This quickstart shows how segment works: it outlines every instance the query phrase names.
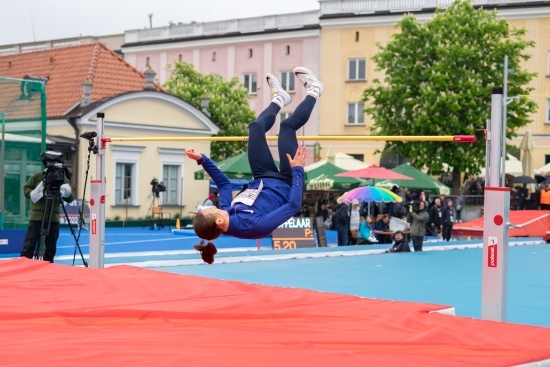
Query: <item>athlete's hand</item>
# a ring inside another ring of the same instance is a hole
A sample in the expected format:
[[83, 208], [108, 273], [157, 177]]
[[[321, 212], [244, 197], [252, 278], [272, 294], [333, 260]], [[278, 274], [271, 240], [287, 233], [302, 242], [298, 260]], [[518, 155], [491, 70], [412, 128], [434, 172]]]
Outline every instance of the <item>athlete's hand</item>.
[[291, 167], [299, 166], [304, 168], [305, 164], [307, 155], [306, 151], [306, 147], [302, 145], [298, 147], [297, 151], [294, 157], [294, 159], [288, 154], [286, 154], [289, 161]]
[[186, 148], [185, 151], [186, 155], [190, 158], [196, 161], [198, 161], [200, 158], [201, 160], [202, 155], [194, 150], [193, 148]]

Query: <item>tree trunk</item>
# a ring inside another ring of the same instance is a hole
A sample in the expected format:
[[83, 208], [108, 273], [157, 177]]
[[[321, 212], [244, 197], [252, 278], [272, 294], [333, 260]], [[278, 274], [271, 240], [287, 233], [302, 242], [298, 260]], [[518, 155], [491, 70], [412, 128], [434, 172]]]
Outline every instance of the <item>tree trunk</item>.
[[460, 190], [461, 184], [461, 172], [460, 172], [457, 170], [453, 170], [452, 175], [452, 195], [454, 195], [456, 196], [461, 194]]

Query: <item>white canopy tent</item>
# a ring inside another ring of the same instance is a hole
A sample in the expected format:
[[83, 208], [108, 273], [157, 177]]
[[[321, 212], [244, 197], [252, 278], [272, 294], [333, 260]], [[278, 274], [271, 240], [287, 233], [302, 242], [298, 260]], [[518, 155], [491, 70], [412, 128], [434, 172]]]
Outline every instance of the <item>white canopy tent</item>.
[[[505, 163], [505, 174], [508, 174], [514, 176], [519, 176], [523, 175], [523, 169], [522, 162], [511, 154], [507, 154], [507, 159]], [[485, 168], [481, 168], [480, 173], [479, 175], [483, 177], [485, 176]]]
[[550, 174], [550, 163], [548, 163], [543, 166], [539, 168], [534, 170], [535, 174], [541, 175], [545, 175]]
[[348, 171], [360, 169], [369, 167], [371, 165], [356, 159], [352, 156], [342, 153], [336, 153], [333, 158], [328, 157], [303, 168], [307, 172], [316, 168], [320, 167], [328, 162], [332, 163], [338, 167], [344, 169]]

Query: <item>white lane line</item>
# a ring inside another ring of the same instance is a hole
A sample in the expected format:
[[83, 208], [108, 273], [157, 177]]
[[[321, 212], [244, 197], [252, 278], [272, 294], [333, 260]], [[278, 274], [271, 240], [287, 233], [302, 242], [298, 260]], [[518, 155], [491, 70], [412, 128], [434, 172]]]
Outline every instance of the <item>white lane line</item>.
[[[367, 250], [338, 251], [328, 252], [293, 253], [250, 256], [221, 257], [217, 258], [215, 264], [250, 262], [280, 260], [335, 257], [368, 255], [381, 254], [385, 253], [385, 249], [371, 249]], [[105, 264], [106, 267], [121, 265], [127, 265], [145, 268], [191, 265], [199, 265], [206, 264], [199, 258], [195, 259], [165, 260], [138, 261], [134, 262], [124, 262]], [[422, 251], [433, 251], [456, 250], [474, 249], [483, 247], [483, 243], [477, 243], [473, 244], [463, 245], [435, 246], [425, 247]], [[546, 241], [525, 241], [510, 243], [510, 246], [537, 245], [546, 244]], [[225, 249], [225, 252], [230, 252], [235, 249]]]
[[[139, 240], [129, 241], [113, 242], [109, 242], [104, 245], [106, 246], [110, 245], [125, 244], [138, 243], [153, 242], [157, 242], [161, 239], [152, 239], [150, 240]], [[167, 241], [182, 240], [182, 238], [165, 238], [167, 239], [162, 239], [162, 241]], [[75, 246], [73, 245], [69, 246], [60, 246], [57, 248], [72, 248]], [[80, 244], [80, 247], [89, 247], [89, 244]], [[186, 237], [186, 239], [198, 239], [198, 237]]]

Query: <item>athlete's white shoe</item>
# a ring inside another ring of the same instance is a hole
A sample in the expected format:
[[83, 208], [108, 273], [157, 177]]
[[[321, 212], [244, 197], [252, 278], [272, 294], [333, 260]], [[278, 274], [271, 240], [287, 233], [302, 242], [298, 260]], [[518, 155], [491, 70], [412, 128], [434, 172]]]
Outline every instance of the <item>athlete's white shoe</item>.
[[324, 86], [310, 70], [304, 67], [296, 67], [293, 71], [298, 80], [303, 84], [307, 91], [307, 94], [311, 95], [317, 98], [323, 94], [324, 90]]
[[292, 99], [290, 94], [283, 88], [280, 81], [275, 75], [269, 73], [265, 75], [267, 83], [271, 90], [272, 96], [272, 102], [278, 104], [281, 108], [291, 103]]

